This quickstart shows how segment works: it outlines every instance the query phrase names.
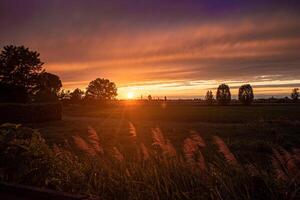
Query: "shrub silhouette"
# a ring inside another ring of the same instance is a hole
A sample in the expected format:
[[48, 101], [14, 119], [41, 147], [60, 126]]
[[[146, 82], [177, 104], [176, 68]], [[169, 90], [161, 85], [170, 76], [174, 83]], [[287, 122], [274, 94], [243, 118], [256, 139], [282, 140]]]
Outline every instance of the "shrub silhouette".
[[[12, 124], [4, 124], [0, 126], [0, 166], [1, 170], [10, 181], [18, 181], [23, 180], [23, 183], [26, 183], [39, 185], [43, 184], [42, 177], [47, 177], [52, 164], [49, 162], [52, 160], [51, 155], [52, 155], [51, 150], [44, 140], [41, 136], [39, 132], [33, 129], [24, 127], [20, 125]], [[31, 172], [34, 170], [34, 173]]]
[[78, 88], [77, 88], [72, 92], [70, 94], [70, 101], [73, 103], [78, 103], [82, 100], [84, 93], [83, 91]]
[[291, 97], [294, 102], [297, 102], [299, 97], [299, 91], [298, 93], [299, 88], [295, 88], [292, 90]]
[[58, 96], [59, 100], [63, 100], [61, 101], [65, 100], [69, 100], [71, 97], [71, 91], [69, 90], [62, 89], [62, 90], [58, 92]]
[[87, 99], [102, 100], [109, 100], [114, 99], [117, 95], [117, 90], [116, 86], [114, 82], [110, 82], [108, 79], [98, 78], [89, 83], [89, 84], [86, 91], [86, 97]]
[[229, 86], [225, 84], [221, 84], [221, 86], [220, 84], [217, 90], [216, 98], [219, 104], [222, 105], [226, 105], [230, 103], [231, 99], [231, 95], [230, 91]]
[[250, 84], [244, 84], [246, 85], [242, 85], [239, 89], [238, 97], [240, 102], [244, 104], [245, 105], [250, 105], [253, 101], [254, 97], [253, 90]]
[[37, 89], [38, 90], [35, 96], [35, 100], [39, 102], [46, 102], [57, 101], [58, 99], [58, 93], [62, 85], [60, 78], [56, 75], [50, 73], [44, 72], [38, 75]]
[[213, 94], [211, 90], [207, 91], [205, 98], [205, 99], [207, 103], [208, 104], [212, 104], [214, 99]]

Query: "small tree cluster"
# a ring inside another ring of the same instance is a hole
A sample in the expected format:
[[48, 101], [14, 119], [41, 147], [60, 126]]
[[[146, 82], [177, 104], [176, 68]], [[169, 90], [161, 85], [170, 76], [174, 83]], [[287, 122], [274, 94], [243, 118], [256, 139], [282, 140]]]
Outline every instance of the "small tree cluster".
[[[253, 90], [250, 84], [244, 84], [246, 85], [242, 85], [239, 89], [238, 97], [240, 102], [245, 105], [249, 105], [253, 102], [254, 98]], [[216, 97], [218, 104], [223, 105], [228, 105], [231, 101], [231, 94], [229, 86], [225, 84], [220, 84], [217, 90]], [[212, 91], [208, 90], [206, 94], [205, 99], [208, 104], [212, 104], [214, 100], [213, 94]]]
[[117, 95], [117, 88], [114, 82], [109, 81], [108, 79], [98, 78], [89, 83], [88, 87], [87, 87], [85, 93], [82, 89], [77, 88], [71, 92], [70, 90], [64, 91], [66, 90], [62, 90], [59, 95], [60, 99], [60, 100], [68, 102], [73, 104], [77, 104], [81, 102], [83, 100], [89, 101], [98, 100], [96, 101], [110, 100], [114, 99]]
[[36, 51], [32, 51], [27, 48], [23, 46], [15, 46], [12, 45], [4, 47], [0, 55], [0, 102], [24, 102], [33, 101], [53, 101], [57, 100], [57, 94], [62, 86], [62, 84], [58, 76], [47, 72], [42, 68], [43, 62], [40, 61], [39, 55]]
[[212, 104], [214, 100], [213, 94], [211, 90], [210, 90], [208, 91], [207, 92], [205, 98], [205, 99], [208, 104]]
[[[56, 75], [47, 72], [41, 67], [44, 63], [40, 61], [39, 55], [36, 51], [32, 51], [22, 46], [14, 46], [5, 46], [0, 55], [0, 102], [19, 102], [24, 103], [30, 101], [42, 102], [55, 101], [59, 99], [69, 99], [71, 102], [76, 103], [80, 102], [83, 98], [84, 92], [77, 88], [72, 92], [63, 90], [60, 92], [62, 85], [60, 78]], [[85, 99], [102, 100], [109, 100], [114, 99], [117, 95], [117, 89], [115, 83], [111, 82], [108, 79], [98, 78], [89, 83], [85, 93]]]

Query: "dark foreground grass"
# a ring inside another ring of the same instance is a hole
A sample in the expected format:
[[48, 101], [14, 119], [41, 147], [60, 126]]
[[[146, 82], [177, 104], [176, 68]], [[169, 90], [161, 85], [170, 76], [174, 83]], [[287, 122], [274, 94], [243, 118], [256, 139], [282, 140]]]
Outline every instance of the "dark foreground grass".
[[[298, 107], [263, 107], [244, 107], [250, 115], [241, 107], [205, 107], [183, 106], [164, 108], [160, 106], [137, 107], [133, 106], [115, 108], [83, 107], [69, 107], [64, 109], [64, 116], [62, 121], [26, 125], [38, 130], [45, 141], [36, 136], [28, 142], [22, 143], [11, 143], [10, 149], [18, 149], [13, 154], [16, 161], [15, 165], [21, 166], [22, 161], [32, 163], [16, 170], [13, 161], [11, 166], [15, 171], [10, 169], [0, 176], [2, 180], [34, 185], [75, 193], [82, 193], [98, 196], [102, 199], [299, 199], [299, 194], [300, 124], [295, 113], [299, 112]], [[10, 124], [10, 131], [15, 133], [17, 128]], [[200, 120], [209, 115], [211, 115], [211, 120]], [[220, 115], [227, 119], [221, 124]], [[21, 151], [25, 145], [25, 153]], [[243, 116], [243, 120], [237, 120]]]

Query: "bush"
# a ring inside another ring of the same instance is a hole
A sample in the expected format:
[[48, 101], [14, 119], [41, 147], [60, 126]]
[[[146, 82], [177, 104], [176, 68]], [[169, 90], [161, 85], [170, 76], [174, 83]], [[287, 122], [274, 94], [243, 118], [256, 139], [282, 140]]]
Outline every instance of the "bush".
[[51, 165], [49, 164], [51, 159], [51, 150], [45, 142], [45, 141], [41, 136], [39, 132], [33, 129], [24, 127], [20, 125], [12, 124], [4, 124], [0, 126], [0, 167], [1, 171], [0, 175], [0, 179], [4, 181], [15, 182], [26, 184], [32, 184], [40, 186], [45, 184], [43, 177], [48, 177], [47, 173]]

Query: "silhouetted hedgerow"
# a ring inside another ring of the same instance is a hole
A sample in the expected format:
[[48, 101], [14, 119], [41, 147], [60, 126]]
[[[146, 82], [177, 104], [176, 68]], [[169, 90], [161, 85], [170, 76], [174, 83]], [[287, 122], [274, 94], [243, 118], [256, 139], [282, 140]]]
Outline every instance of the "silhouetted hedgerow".
[[42, 122], [52, 120], [61, 120], [62, 114], [62, 108], [60, 103], [50, 103], [28, 104], [14, 104], [10, 103], [12, 104], [0, 104], [0, 122], [4, 123], [9, 122], [19, 123], [28, 122]]

